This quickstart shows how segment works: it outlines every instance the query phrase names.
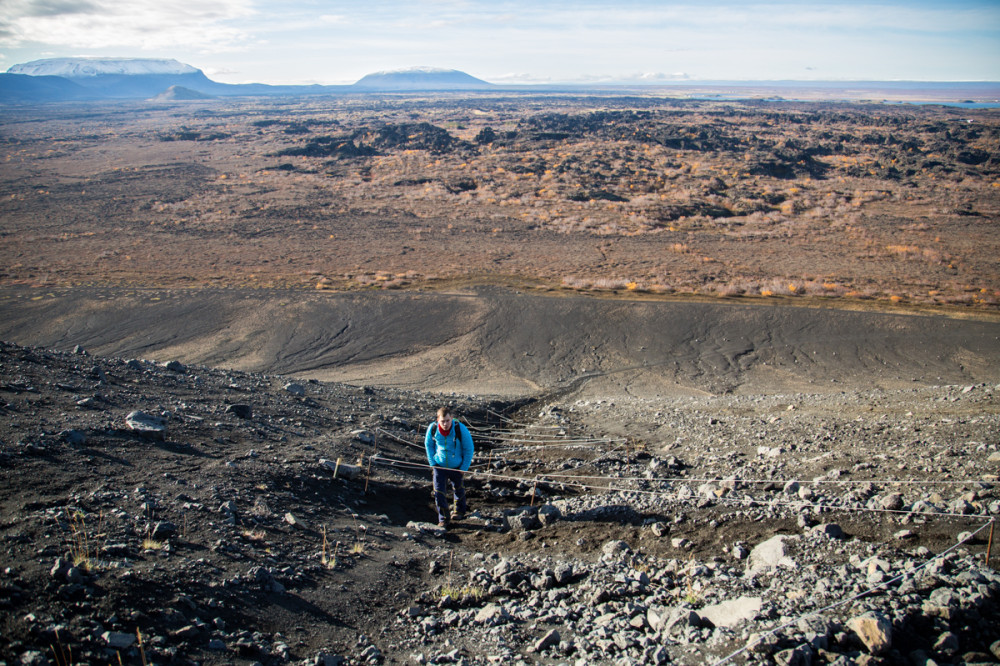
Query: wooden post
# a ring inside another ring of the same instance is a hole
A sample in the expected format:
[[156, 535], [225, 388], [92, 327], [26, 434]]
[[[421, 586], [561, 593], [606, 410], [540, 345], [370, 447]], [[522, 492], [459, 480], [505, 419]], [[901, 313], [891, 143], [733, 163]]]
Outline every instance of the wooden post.
[[333, 475], [334, 479], [336, 479], [342, 459], [338, 458], [336, 462], [336, 465], [334, 469], [334, 473]]
[[996, 521], [995, 519], [991, 521], [987, 552], [986, 559], [986, 566], [990, 566], [991, 552]]
[[370, 455], [368, 462], [365, 485], [364, 488], [364, 494], [367, 494], [370, 476], [371, 466], [372, 462], [372, 458]]
[[532, 494], [530, 506], [533, 507], [534, 505], [537, 489], [538, 481], [538, 477], [536, 477], [534, 481], [534, 484], [532, 488]]

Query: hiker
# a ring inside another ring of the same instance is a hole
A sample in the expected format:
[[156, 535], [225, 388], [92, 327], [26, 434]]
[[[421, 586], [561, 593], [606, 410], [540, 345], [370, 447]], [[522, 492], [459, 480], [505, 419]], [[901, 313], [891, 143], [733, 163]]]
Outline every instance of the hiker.
[[[437, 420], [428, 426], [425, 441], [425, 446], [428, 462], [432, 469], [433, 477], [433, 492], [438, 518], [438, 526], [447, 528], [451, 520], [462, 520], [468, 510], [463, 479], [463, 473], [469, 470], [474, 451], [473, 443], [469, 429], [453, 419], [450, 407], [442, 407], [437, 411]], [[454, 510], [449, 516], [447, 493], [449, 484], [453, 486], [455, 502]]]

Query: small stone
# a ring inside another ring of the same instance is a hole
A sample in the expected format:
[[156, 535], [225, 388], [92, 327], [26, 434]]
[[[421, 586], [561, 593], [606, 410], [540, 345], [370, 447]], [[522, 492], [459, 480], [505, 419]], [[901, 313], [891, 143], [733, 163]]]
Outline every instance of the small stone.
[[164, 368], [169, 371], [175, 372], [182, 373], [186, 372], [186, 367], [181, 363], [175, 360], [173, 360], [164, 364]]
[[251, 406], [246, 404], [233, 404], [226, 407], [226, 412], [234, 415], [238, 418], [246, 420], [251, 419], [253, 414]]
[[537, 529], [541, 527], [541, 523], [535, 515], [527, 510], [507, 517], [506, 518], [509, 529], [514, 532], [524, 532]]
[[949, 631], [941, 634], [938, 638], [933, 647], [934, 651], [950, 656], [955, 655], [959, 650], [960, 645], [959, 641], [959, 637], [955, 634]]
[[602, 548], [602, 555], [609, 558], [619, 558], [632, 551], [626, 542], [621, 540], [613, 540], [605, 543], [605, 544]]
[[899, 493], [892, 493], [882, 497], [879, 501], [881, 508], [885, 510], [896, 511], [903, 509], [904, 505], [903, 495]]
[[343, 478], [351, 480], [356, 479], [360, 476], [362, 471], [360, 466], [348, 464], [341, 461], [321, 459], [320, 464], [333, 471], [336, 478]]
[[299, 519], [290, 512], [287, 512], [284, 516], [285, 522], [294, 528], [299, 529], [306, 530], [308, 529], [305, 523], [300, 519]]
[[752, 620], [756, 618], [762, 607], [762, 597], [740, 597], [702, 608], [698, 613], [702, 618], [709, 621], [716, 627], [722, 627], [726, 628], [733, 627], [746, 620]]
[[558, 507], [550, 504], [547, 504], [540, 507], [538, 511], [538, 519], [543, 526], [548, 526], [553, 524], [560, 520], [562, 516], [561, 512]]
[[474, 621], [475, 623], [490, 627], [507, 622], [510, 616], [507, 612], [501, 605], [494, 603], [489, 603], [477, 612]]
[[144, 436], [156, 439], [165, 439], [167, 429], [165, 420], [161, 417], [148, 414], [142, 411], [137, 410], [129, 413], [126, 417], [126, 424], [130, 430]]
[[169, 521], [158, 521], [155, 525], [151, 532], [152, 539], [168, 539], [177, 534], [178, 530], [177, 526], [173, 523]]
[[104, 631], [101, 635], [102, 640], [110, 647], [114, 649], [125, 649], [130, 647], [136, 642], [137, 638], [135, 634], [124, 633], [122, 632]]
[[80, 430], [70, 429], [68, 430], [64, 430], [60, 433], [60, 437], [63, 441], [72, 446], [81, 446], [86, 444], [87, 438], [86, 434]]
[[296, 396], [302, 397], [306, 395], [305, 387], [300, 384], [294, 383], [289, 383], [284, 386], [284, 390], [290, 394]]
[[838, 524], [832, 523], [816, 525], [811, 531], [814, 534], [820, 534], [832, 539], [844, 539], [846, 535]]
[[541, 652], [551, 647], [559, 644], [560, 640], [560, 636], [557, 630], [552, 629], [534, 644], [534, 652]]

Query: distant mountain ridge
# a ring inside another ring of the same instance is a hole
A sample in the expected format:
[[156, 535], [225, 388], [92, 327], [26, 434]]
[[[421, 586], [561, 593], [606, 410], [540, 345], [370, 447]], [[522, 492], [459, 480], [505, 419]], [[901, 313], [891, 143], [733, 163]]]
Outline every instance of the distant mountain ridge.
[[191, 99], [197, 94], [209, 97], [232, 96], [337, 94], [361, 90], [365, 92], [414, 90], [468, 90], [489, 88], [492, 84], [457, 70], [420, 67], [369, 74], [351, 86], [236, 84], [219, 83], [208, 78], [201, 70], [175, 60], [132, 58], [52, 58], [14, 65], [4, 74], [0, 74], [0, 103], [39, 103], [60, 101], [114, 99], [155, 99], [162, 101], [179, 98], [171, 89], [184, 90], [183, 99]]
[[859, 94], [865, 91], [881, 96], [884, 91], [894, 91], [896, 101], [933, 100], [927, 103], [953, 103], [958, 100], [995, 105], [1000, 98], [1000, 82], [762, 81], [698, 81], [639, 83], [622, 81], [593, 84], [508, 85], [498, 86], [458, 70], [423, 67], [377, 72], [366, 75], [352, 85], [302, 85], [226, 84], [211, 80], [199, 69], [172, 59], [128, 58], [51, 58], [14, 65], [5, 73], [0, 73], [0, 105], [120, 99], [177, 99], [178, 92], [167, 93], [174, 86], [191, 92], [180, 93], [189, 100], [194, 93], [213, 97], [330, 95], [383, 92], [502, 90], [564, 92], [594, 88], [615, 89], [666, 85], [687, 87], [689, 96], [725, 99], [756, 99], [789, 94], [794, 97], [802, 90], [823, 90], [827, 99], [835, 101], [856, 100], [871, 101], [871, 96]]

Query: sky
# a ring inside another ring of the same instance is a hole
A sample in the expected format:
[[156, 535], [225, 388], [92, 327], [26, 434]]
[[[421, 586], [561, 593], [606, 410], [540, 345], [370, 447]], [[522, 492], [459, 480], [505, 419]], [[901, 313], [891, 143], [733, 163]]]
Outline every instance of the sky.
[[756, 80], [838, 80], [1000, 81], [1000, 0], [887, 0], [876, 3], [841, 0], [754, 1], [720, 0], [342, 0], [0, 0], [0, 72], [15, 64], [46, 58], [76, 56], [168, 58], [200, 68], [211, 78], [224, 83], [349, 84], [372, 72], [423, 66], [457, 69], [493, 83], [577, 83], [611, 81]]

